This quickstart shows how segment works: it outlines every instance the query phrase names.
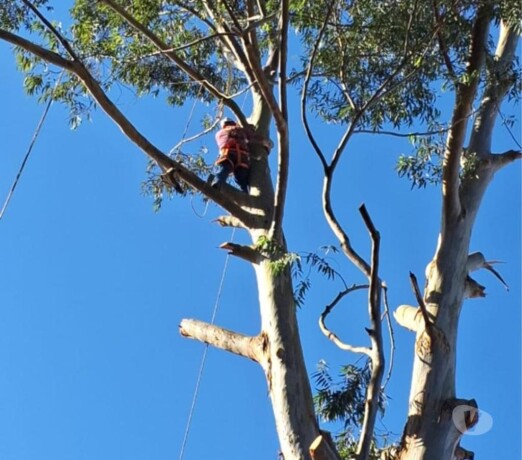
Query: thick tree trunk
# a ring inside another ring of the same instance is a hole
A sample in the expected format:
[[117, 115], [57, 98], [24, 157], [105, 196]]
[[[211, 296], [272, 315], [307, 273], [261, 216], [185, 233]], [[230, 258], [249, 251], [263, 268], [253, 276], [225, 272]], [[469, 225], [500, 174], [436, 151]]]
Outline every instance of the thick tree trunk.
[[[495, 173], [505, 165], [521, 157], [520, 152], [508, 152], [497, 155], [491, 153], [492, 131], [500, 105], [513, 80], [511, 66], [519, 36], [514, 31], [502, 23], [496, 54], [496, 76], [488, 82], [474, 124], [467, 153], [462, 154], [462, 144], [467, 123], [455, 124], [453, 128], [462, 139], [452, 145], [452, 132], [448, 138], [449, 152], [446, 158], [450, 158], [453, 165], [445, 161], [442, 224], [438, 247], [426, 273], [427, 280], [424, 299], [431, 323], [427, 325], [408, 307], [401, 307], [397, 312], [406, 327], [417, 330], [413, 371], [409, 405], [408, 420], [404, 430], [399, 460], [456, 460], [473, 459], [473, 454], [460, 447], [459, 443], [463, 433], [478, 422], [477, 403], [473, 400], [458, 399], [455, 392], [456, 348], [459, 316], [465, 298], [483, 296], [483, 288], [469, 277], [468, 255], [472, 230], [484, 194]], [[457, 100], [454, 119], [467, 119], [474, 95], [469, 86], [463, 89], [464, 96]], [[471, 173], [463, 177], [458, 167], [459, 160], [468, 161], [468, 157], [474, 161]], [[477, 46], [471, 50], [470, 66], [480, 69], [480, 50]], [[484, 36], [487, 30], [483, 18], [478, 17], [476, 31], [481, 28]], [[461, 118], [459, 111], [466, 117]]]
[[312, 395], [300, 341], [289, 269], [285, 269], [281, 274], [275, 274], [268, 259], [255, 266], [258, 286], [262, 328], [263, 350], [262, 366], [265, 373], [281, 448], [285, 460], [310, 459], [309, 449], [313, 442], [320, 434], [313, 407]]

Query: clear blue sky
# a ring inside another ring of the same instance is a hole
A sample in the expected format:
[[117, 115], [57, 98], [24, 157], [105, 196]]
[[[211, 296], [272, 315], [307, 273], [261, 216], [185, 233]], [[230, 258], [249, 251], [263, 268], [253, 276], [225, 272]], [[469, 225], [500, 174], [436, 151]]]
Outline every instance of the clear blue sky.
[[[150, 199], [139, 194], [147, 160], [99, 110], [77, 132], [68, 130], [66, 112], [56, 104], [52, 109], [0, 228], [0, 460], [167, 460], [178, 458], [204, 345], [179, 337], [178, 324], [183, 317], [210, 320], [226, 256], [217, 246], [230, 238], [230, 231], [210, 223], [220, 212], [212, 205], [204, 217], [197, 217], [205, 209], [201, 201], [174, 199], [155, 215]], [[465, 436], [462, 445], [477, 452], [477, 459], [520, 458], [521, 164], [516, 164], [498, 174], [487, 195], [474, 231], [472, 249], [505, 263], [497, 267], [511, 288], [509, 292], [488, 272], [476, 274], [477, 280], [488, 287], [486, 299], [466, 301], [461, 318], [458, 361], [458, 397], [475, 399], [493, 418], [492, 430], [480, 436]], [[440, 191], [436, 188], [412, 192], [409, 182], [398, 178], [393, 169], [398, 153], [409, 151], [407, 145], [393, 139], [366, 136], [350, 145], [336, 187], [335, 205], [357, 248], [367, 256], [370, 243], [356, 208], [364, 201], [382, 235], [381, 276], [389, 283], [391, 307], [414, 303], [407, 272], [415, 271], [422, 285], [424, 269], [434, 253], [439, 225]], [[263, 373], [253, 362], [210, 348], [184, 460], [276, 459], [278, 446]], [[300, 126], [298, 103], [291, 106], [292, 169], [285, 225], [291, 251], [312, 251], [325, 244], [336, 244], [320, 212], [320, 170]], [[43, 109], [24, 93], [9, 47], [0, 43], [1, 82], [0, 136], [3, 140], [0, 158], [0, 199], [7, 194]], [[253, 270], [243, 262], [231, 258], [217, 317], [217, 324], [250, 335], [260, 330]], [[354, 357], [336, 349], [317, 330], [317, 316], [339, 286], [316, 279], [299, 317], [309, 372], [313, 372], [318, 361], [326, 358], [335, 374], [338, 365], [354, 361]], [[139, 101], [124, 92], [116, 97], [130, 117], [158, 147], [167, 150], [179, 141], [189, 112], [168, 107], [161, 101]], [[399, 438], [406, 416], [414, 336], [395, 325], [396, 351], [394, 373], [387, 390], [390, 398], [386, 416], [378, 426]], [[365, 295], [351, 297], [334, 315], [338, 335], [355, 344], [365, 344]], [[493, 148], [502, 151], [516, 147], [505, 129], [498, 127]], [[341, 258], [332, 261], [351, 283], [363, 280]], [[331, 127], [316, 125], [323, 146], [333, 147]], [[209, 162], [215, 157], [211, 135], [186, 148], [194, 152], [203, 144], [210, 148]], [[198, 131], [196, 116], [189, 131]], [[520, 124], [513, 131], [520, 141]]]

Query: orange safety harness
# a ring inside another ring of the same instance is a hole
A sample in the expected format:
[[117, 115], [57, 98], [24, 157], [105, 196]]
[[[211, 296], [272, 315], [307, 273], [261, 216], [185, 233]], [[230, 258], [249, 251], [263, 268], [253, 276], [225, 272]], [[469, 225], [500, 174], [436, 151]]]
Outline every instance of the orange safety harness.
[[220, 150], [220, 157], [217, 159], [216, 164], [220, 164], [226, 161], [230, 162], [231, 165], [234, 171], [238, 168], [250, 168], [249, 159], [249, 154], [248, 150], [233, 138], [229, 138], [226, 143]]

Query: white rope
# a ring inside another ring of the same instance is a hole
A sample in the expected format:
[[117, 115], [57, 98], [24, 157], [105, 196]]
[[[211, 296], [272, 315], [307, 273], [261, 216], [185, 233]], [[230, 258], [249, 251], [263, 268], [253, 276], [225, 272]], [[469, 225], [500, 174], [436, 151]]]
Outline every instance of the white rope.
[[[183, 460], [184, 453], [190, 430], [198, 395], [203, 373], [207, 355], [209, 344], [205, 344], [196, 383], [191, 405], [187, 421], [183, 440], [179, 456], [179, 460]], [[214, 324], [223, 288], [227, 270], [230, 256], [231, 254], [227, 253], [219, 286], [211, 318], [210, 324]], [[231, 236], [231, 241], [233, 241], [236, 229], [233, 228]]]
[[13, 195], [19, 181], [36, 142], [42, 127], [45, 121], [50, 108], [53, 102], [53, 97], [57, 87], [62, 77], [63, 71], [58, 78], [40, 119], [37, 125], [27, 151], [18, 172], [8, 193], [0, 212], [0, 220], [2, 219], [5, 213]]

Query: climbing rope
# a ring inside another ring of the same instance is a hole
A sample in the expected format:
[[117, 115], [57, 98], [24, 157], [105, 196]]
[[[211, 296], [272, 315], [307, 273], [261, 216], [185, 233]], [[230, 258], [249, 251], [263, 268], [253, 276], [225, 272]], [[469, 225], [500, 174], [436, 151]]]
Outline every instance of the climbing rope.
[[0, 220], [2, 219], [5, 213], [20, 179], [40, 132], [43, 125], [45, 121], [50, 108], [53, 102], [53, 97], [57, 87], [60, 82], [63, 75], [63, 71], [58, 78], [40, 119], [37, 125], [32, 138], [18, 172], [8, 193], [1, 210], [0, 211]]
[[[191, 404], [185, 430], [179, 457], [179, 460], [183, 460], [184, 453], [190, 430], [197, 399], [205, 365], [209, 344], [205, 344], [204, 350], [201, 361]], [[225, 261], [219, 286], [214, 305], [210, 324], [214, 324], [223, 288], [229, 261], [230, 254], [227, 254]], [[236, 229], [233, 228], [231, 236], [231, 241], [233, 241]]]

